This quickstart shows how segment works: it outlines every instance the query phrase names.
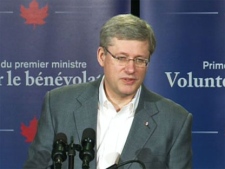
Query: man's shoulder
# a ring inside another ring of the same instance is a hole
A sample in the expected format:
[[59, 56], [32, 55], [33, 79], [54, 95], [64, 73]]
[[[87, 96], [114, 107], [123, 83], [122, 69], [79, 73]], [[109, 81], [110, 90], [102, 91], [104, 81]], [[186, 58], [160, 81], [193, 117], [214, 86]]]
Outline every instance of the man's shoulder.
[[98, 81], [94, 81], [90, 82], [82, 83], [78, 84], [74, 84], [62, 86], [51, 90], [50, 92], [56, 93], [58, 92], [62, 93], [60, 92], [78, 92], [85, 91], [85, 90], [98, 88], [99, 84], [98, 86]]
[[82, 95], [83, 96], [93, 95], [97, 93], [99, 85], [98, 81], [92, 81], [94, 82], [89, 82], [85, 83], [75, 84], [63, 86], [53, 89], [47, 93], [53, 98], [59, 98], [70, 97], [70, 96], [74, 98], [74, 97], [78, 97]]
[[173, 114], [177, 114], [187, 116], [189, 113], [187, 109], [185, 108], [179, 103], [175, 101], [160, 94], [159, 94], [148, 90], [144, 92], [145, 95], [149, 101], [150, 102], [156, 106], [159, 112], [161, 112]]

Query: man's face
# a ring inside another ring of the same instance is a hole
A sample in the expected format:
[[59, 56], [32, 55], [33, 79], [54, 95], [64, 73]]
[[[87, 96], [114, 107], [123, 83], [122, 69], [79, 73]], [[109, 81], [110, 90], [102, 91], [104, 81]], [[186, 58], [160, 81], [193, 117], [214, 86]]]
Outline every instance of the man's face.
[[105, 90], [107, 95], [111, 97], [133, 97], [138, 89], [142, 83], [145, 77], [147, 70], [147, 66], [141, 67], [136, 66], [133, 60], [130, 60], [124, 65], [119, 64], [118, 60], [114, 58], [111, 54], [117, 57], [122, 56], [128, 57], [129, 59], [140, 58], [149, 59], [149, 46], [148, 41], [126, 40], [119, 40], [116, 38], [112, 38], [112, 45], [107, 47], [108, 52], [104, 52], [104, 48], [100, 47], [98, 49], [97, 55], [99, 64], [104, 68], [105, 79], [104, 84]]

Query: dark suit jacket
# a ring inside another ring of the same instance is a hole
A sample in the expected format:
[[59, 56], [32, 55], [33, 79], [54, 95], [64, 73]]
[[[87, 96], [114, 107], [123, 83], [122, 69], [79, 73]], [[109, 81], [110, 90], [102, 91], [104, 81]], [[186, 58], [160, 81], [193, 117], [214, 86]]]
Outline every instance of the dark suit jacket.
[[[123, 162], [136, 159], [142, 161], [145, 165], [147, 169], [192, 169], [191, 129], [192, 121], [192, 115], [179, 105], [165, 98], [146, 89], [143, 84], [138, 107], [137, 108], [130, 132], [121, 155], [120, 163]], [[99, 91], [98, 91], [101, 79], [97, 80], [97, 81], [89, 83], [66, 86], [52, 90], [46, 94], [38, 126], [38, 130], [35, 138], [29, 149], [29, 156], [25, 164], [24, 169], [44, 169], [49, 168], [52, 164], [51, 155], [54, 138], [57, 133], [62, 132], [66, 134], [69, 141], [71, 136], [73, 136], [75, 140], [75, 144], [81, 144], [81, 139], [84, 129], [91, 127], [96, 130], [97, 122], [98, 99]], [[74, 167], [76, 169], [81, 168], [82, 162], [79, 157], [79, 152], [76, 152]], [[139, 164], [134, 163], [126, 165], [120, 168], [138, 169], [141, 168]], [[90, 169], [96, 169], [96, 161], [94, 160], [90, 162]], [[63, 164], [62, 168], [67, 169], [68, 159]]]

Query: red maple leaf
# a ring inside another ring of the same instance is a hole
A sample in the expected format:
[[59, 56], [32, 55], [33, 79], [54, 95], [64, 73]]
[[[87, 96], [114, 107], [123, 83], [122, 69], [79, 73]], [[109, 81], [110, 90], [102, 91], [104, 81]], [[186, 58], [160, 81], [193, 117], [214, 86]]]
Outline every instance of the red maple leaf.
[[34, 117], [33, 120], [30, 121], [29, 126], [26, 126], [23, 122], [21, 125], [21, 133], [25, 138], [26, 136], [26, 141], [24, 142], [30, 142], [28, 143], [32, 142], [36, 134], [38, 121], [36, 117]]
[[25, 24], [30, 24], [34, 25], [34, 27], [37, 25], [41, 25], [45, 24], [44, 18], [45, 19], [48, 15], [48, 5], [44, 6], [46, 7], [40, 8], [39, 9], [39, 4], [35, 1], [37, 0], [33, 0], [29, 5], [29, 8], [27, 8], [22, 5], [21, 5], [20, 9], [21, 13], [21, 17], [22, 17], [26, 20]]

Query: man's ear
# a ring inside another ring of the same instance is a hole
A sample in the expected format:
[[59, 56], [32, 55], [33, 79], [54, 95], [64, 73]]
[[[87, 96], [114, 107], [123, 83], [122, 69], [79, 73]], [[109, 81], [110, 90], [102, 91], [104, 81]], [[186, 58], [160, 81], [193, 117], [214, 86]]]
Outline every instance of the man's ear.
[[104, 66], [105, 56], [105, 52], [103, 47], [98, 47], [97, 54], [97, 59], [99, 63], [103, 68]]

